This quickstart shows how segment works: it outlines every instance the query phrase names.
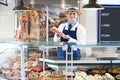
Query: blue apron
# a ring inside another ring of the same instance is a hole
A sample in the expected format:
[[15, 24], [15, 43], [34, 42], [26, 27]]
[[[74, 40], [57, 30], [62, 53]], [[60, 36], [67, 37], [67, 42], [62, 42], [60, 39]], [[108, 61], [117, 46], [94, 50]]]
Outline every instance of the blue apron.
[[[77, 28], [75, 28], [75, 31], [67, 30], [66, 31], [64, 26], [63, 33], [66, 35], [68, 35], [73, 38], [77, 40], [76, 31], [77, 33]], [[58, 47], [58, 58], [64, 60], [66, 59], [66, 52], [65, 50], [62, 50], [62, 47]], [[76, 60], [80, 60], [81, 56], [80, 49], [77, 48], [77, 50], [74, 50], [73, 53], [73, 59]], [[61, 37], [61, 42], [63, 42], [67, 43], [68, 40]], [[68, 56], [68, 60], [72, 59], [71, 58], [71, 55], [67, 55]], [[69, 52], [71, 50], [69, 46], [68, 45], [68, 50], [67, 51]]]

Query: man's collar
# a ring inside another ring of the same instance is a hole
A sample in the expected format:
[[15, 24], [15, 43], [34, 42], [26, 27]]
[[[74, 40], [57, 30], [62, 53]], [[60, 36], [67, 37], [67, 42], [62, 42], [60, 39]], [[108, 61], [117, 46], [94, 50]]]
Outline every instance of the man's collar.
[[73, 23], [68, 22], [68, 26], [70, 23], [73, 27], [77, 22], [71, 22]]

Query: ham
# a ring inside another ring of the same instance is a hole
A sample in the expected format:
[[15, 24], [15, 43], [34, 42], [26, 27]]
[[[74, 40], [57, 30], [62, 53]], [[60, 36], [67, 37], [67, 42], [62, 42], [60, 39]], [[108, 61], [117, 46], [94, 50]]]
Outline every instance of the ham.
[[57, 29], [59, 28], [53, 27], [52, 26], [51, 31], [59, 35], [59, 36], [63, 36], [66, 35], [59, 30]]

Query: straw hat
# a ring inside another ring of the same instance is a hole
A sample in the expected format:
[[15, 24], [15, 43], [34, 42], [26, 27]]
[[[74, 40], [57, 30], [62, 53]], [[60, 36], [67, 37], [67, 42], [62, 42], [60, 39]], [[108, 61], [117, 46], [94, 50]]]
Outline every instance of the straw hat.
[[81, 14], [78, 8], [76, 7], [70, 7], [69, 9], [65, 11], [65, 15], [66, 14], [69, 12], [77, 12], [79, 16]]

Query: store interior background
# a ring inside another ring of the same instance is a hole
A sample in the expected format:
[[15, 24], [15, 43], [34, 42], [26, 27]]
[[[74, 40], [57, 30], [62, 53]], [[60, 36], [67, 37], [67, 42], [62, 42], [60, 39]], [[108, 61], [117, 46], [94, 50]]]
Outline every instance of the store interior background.
[[[10, 41], [10, 40], [14, 38], [15, 28], [16, 30], [15, 25], [17, 24], [16, 22], [15, 15], [15, 11], [11, 10], [15, 7], [15, 0], [7, 0], [8, 2], [8, 6], [5, 6], [0, 4], [0, 40]], [[86, 40], [87, 42], [85, 43], [90, 44], [97, 44], [97, 29], [98, 25], [97, 24], [98, 18], [97, 11], [95, 10], [83, 10], [82, 7], [83, 5], [88, 3], [89, 0], [80, 0], [80, 9], [82, 13], [82, 15], [80, 17], [80, 24], [81, 24], [86, 28], [87, 36]], [[97, 0], [97, 3], [100, 4], [120, 5], [120, 0]], [[115, 51], [117, 49], [115, 48], [116, 49], [111, 48], [107, 48], [107, 50], [111, 51]], [[73, 3], [75, 1], [73, 0], [72, 0], [69, 2]], [[88, 49], [89, 52], [92, 49]], [[58, 1], [62, 1], [60, 0], [55, 0]], [[38, 1], [40, 0], [35, 0]], [[47, 0], [49, 1], [51, 0]], [[73, 1], [73, 2], [71, 2], [72, 1]]]

